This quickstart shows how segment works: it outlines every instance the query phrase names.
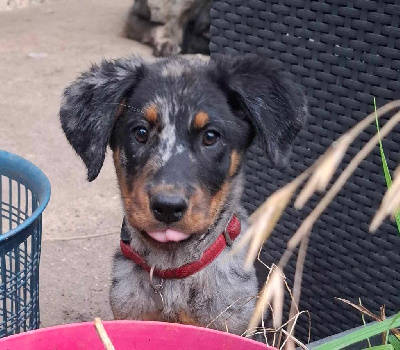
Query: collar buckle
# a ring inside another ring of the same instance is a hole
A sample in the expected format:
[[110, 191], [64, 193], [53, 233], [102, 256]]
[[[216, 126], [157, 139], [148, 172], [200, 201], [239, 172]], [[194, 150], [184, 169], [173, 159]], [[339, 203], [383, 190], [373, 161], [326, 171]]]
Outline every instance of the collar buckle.
[[161, 277], [160, 280], [161, 280], [160, 284], [156, 284], [154, 281], [154, 272], [155, 266], [152, 266], [149, 273], [150, 281], [150, 283], [152, 287], [155, 291], [159, 291], [161, 290], [163, 286], [163, 281], [164, 281]]
[[159, 312], [163, 311], [165, 302], [164, 303], [164, 298], [162, 293], [161, 290], [163, 286], [163, 282], [164, 280], [162, 278], [160, 284], [156, 284], [155, 285], [153, 276], [155, 267], [153, 265], [150, 270], [150, 280], [151, 288], [152, 286], [154, 292], [153, 296], [153, 300], [157, 309]]

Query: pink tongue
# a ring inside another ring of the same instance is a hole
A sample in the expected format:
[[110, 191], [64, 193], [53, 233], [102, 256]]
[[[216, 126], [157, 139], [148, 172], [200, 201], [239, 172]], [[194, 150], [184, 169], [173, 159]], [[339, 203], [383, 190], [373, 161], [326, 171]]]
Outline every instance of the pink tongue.
[[157, 241], [162, 243], [167, 242], [173, 241], [176, 242], [181, 241], [186, 239], [191, 235], [185, 233], [169, 229], [168, 229], [164, 231], [154, 231], [148, 232], [148, 235]]

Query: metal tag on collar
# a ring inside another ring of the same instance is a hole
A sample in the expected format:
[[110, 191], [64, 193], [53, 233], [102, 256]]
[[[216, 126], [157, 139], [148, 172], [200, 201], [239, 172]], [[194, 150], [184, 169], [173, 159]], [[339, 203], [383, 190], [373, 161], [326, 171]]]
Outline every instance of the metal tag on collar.
[[160, 284], [156, 284], [155, 285], [153, 276], [154, 272], [154, 266], [152, 266], [150, 270], [150, 284], [154, 291], [153, 300], [158, 311], [162, 311], [164, 308], [164, 299], [161, 290], [163, 286], [163, 280], [162, 278]]
[[224, 235], [226, 243], [228, 246], [232, 246], [233, 242], [230, 236], [228, 231], [228, 227], [232, 220], [233, 216], [232, 216], [229, 221], [228, 221], [226, 225], [223, 234], [224, 232]]

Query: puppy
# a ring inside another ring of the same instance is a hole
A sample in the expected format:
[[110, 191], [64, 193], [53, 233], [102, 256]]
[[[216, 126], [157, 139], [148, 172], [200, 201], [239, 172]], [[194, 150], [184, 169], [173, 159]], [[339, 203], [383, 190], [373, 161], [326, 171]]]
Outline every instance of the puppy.
[[257, 285], [255, 270], [244, 271], [245, 250], [241, 251], [232, 259], [228, 255], [237, 238], [246, 228], [246, 214], [240, 203], [244, 182], [244, 160], [246, 151], [257, 134], [272, 164], [280, 163], [287, 158], [292, 141], [304, 123], [307, 113], [306, 100], [300, 89], [281, 74], [272, 64], [257, 56], [246, 55], [239, 57], [216, 57], [211, 61], [190, 60], [179, 57], [146, 62], [138, 58], [104, 61], [83, 74], [66, 89], [60, 112], [61, 124], [67, 138], [87, 167], [89, 181], [94, 180], [100, 172], [108, 144], [112, 152], [125, 215], [121, 232], [121, 245], [115, 256], [110, 300], [115, 319], [156, 320], [196, 325], [242, 334], [245, 330], [254, 308]]

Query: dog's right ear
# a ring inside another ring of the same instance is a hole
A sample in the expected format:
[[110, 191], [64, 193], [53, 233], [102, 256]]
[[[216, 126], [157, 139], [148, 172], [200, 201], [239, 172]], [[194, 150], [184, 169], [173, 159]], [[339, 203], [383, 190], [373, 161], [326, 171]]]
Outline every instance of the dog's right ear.
[[107, 147], [116, 117], [123, 99], [128, 94], [135, 88], [143, 76], [144, 72], [144, 64], [142, 60], [134, 58], [132, 59], [121, 59], [113, 61], [104, 61], [99, 65], [93, 65], [90, 70], [82, 74], [78, 79], [65, 89], [60, 112], [61, 125], [68, 140], [76, 152], [83, 160], [87, 168], [89, 181], [93, 181], [98, 175], [103, 164]]

